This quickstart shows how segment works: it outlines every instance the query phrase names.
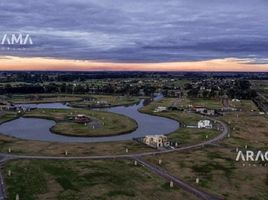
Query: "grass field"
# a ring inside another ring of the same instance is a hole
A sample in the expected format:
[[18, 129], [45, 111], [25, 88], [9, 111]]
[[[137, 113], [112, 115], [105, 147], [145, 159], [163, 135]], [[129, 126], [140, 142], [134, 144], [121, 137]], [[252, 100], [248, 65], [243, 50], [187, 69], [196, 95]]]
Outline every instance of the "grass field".
[[231, 137], [222, 142], [226, 146], [235, 148], [236, 147], [243, 147], [248, 144], [249, 148], [258, 149], [263, 149], [268, 148], [268, 119], [264, 116], [252, 113], [247, 113], [242, 112], [235, 114], [236, 113], [231, 113], [224, 115], [226, 116], [221, 117], [222, 120], [229, 124], [231, 135]]
[[[161, 167], [176, 176], [211, 193], [213, 193], [225, 199], [232, 200], [236, 200], [243, 197], [243, 200], [264, 200], [268, 199], [268, 180], [267, 167], [252, 167], [247, 166], [243, 167], [241, 163], [235, 161], [236, 154], [233, 150], [216, 147], [212, 148], [209, 148], [187, 152], [177, 153], [179, 152], [152, 157], [148, 157], [147, 160], [156, 165], [158, 164], [158, 160], [161, 159], [162, 161]], [[199, 184], [196, 184], [196, 178], [199, 178]]]
[[[9, 148], [11, 148], [13, 153], [17, 154], [30, 155], [42, 155], [61, 156], [65, 154], [65, 151], [68, 151], [68, 156], [103, 155], [113, 155], [133, 153], [150, 152], [156, 150], [137, 142], [133, 141], [110, 142], [94, 143], [64, 143], [48, 142], [34, 141], [24, 140], [8, 137], [9, 136], [0, 135], [0, 151], [6, 153], [7, 153]], [[128, 153], [126, 153], [126, 148], [128, 149]]]
[[251, 84], [252, 84], [254, 89], [256, 89], [256, 90], [266, 94], [268, 94], [268, 81], [266, 80], [251, 80]]
[[168, 139], [173, 142], [179, 142], [177, 143], [181, 146], [198, 143], [198, 142], [210, 139], [214, 137], [218, 134], [218, 131], [214, 129], [205, 129], [185, 128], [181, 128], [176, 131], [168, 135]]
[[16, 95], [8, 96], [3, 96], [5, 95], [0, 96], [2, 100], [8, 101], [15, 104], [32, 103], [48, 103], [63, 102], [67, 102], [71, 103], [72, 106], [81, 107], [95, 107], [102, 106], [97, 104], [98, 100], [100, 102], [106, 102], [108, 106], [127, 105], [133, 104], [139, 102], [139, 97], [135, 97], [107, 95], [97, 95], [75, 94], [29, 94], [25, 95], [15, 94]]
[[[235, 161], [236, 155], [235, 148], [243, 149], [247, 145], [249, 150], [267, 150], [268, 146], [268, 122], [267, 117], [259, 114], [255, 105], [251, 100], [242, 100], [241, 102], [237, 102], [235, 106], [242, 110], [237, 112], [232, 112], [226, 113], [217, 119], [225, 122], [230, 127], [230, 138], [227, 138], [220, 142], [218, 146], [209, 146], [204, 149], [180, 153], [176, 152], [147, 158], [152, 164], [157, 164], [159, 159], [164, 163], [160, 166], [172, 174], [200, 187], [203, 189], [221, 196], [225, 199], [232, 200], [240, 199], [242, 197], [246, 200], [261, 200], [268, 199], [268, 174], [267, 167], [263, 166], [247, 166], [249, 165], [243, 166], [244, 163]], [[186, 136], [186, 141], [189, 139], [187, 131], [189, 129], [182, 130], [182, 134], [180, 136], [180, 130], [177, 131], [176, 137], [181, 137], [177, 139], [183, 141]], [[198, 186], [195, 182], [196, 178], [200, 179]], [[200, 136], [202, 139], [203, 135], [201, 132]], [[191, 141], [194, 139], [192, 136]], [[191, 134], [193, 131], [191, 128]], [[253, 112], [252, 110], [257, 110]]]
[[195, 99], [190, 99], [191, 104], [195, 106], [203, 106], [210, 109], [218, 109], [222, 107], [223, 107], [223, 106], [220, 100], [209, 99], [205, 99], [197, 98]]
[[82, 98], [78, 96], [70, 95], [66, 95], [44, 94], [33, 94], [31, 95], [12, 95], [11, 97], [7, 98], [8, 101], [15, 104], [32, 103], [48, 103], [63, 102], [82, 101]]
[[[52, 127], [52, 131], [58, 134], [80, 136], [97, 136], [112, 135], [116, 135], [126, 133], [136, 129], [138, 124], [133, 120], [125, 116], [113, 113], [107, 112], [89, 110], [81, 109], [36, 109], [29, 112], [25, 113], [24, 117], [33, 117], [49, 119], [56, 121], [56, 125]], [[77, 114], [83, 114], [91, 118], [99, 127], [95, 127], [94, 125], [90, 126], [90, 123], [86, 124], [81, 124], [75, 123], [73, 119]]]
[[[178, 107], [182, 106], [177, 102], [181, 102], [181, 100], [179, 100], [175, 98], [164, 98], [159, 101], [152, 102], [148, 105], [140, 109], [140, 111], [146, 113], [154, 115], [156, 115], [169, 118], [176, 120], [180, 122], [181, 127], [176, 130], [168, 135], [169, 140], [180, 143], [178, 144], [182, 146], [183, 146], [200, 142], [215, 136], [218, 134], [217, 130], [213, 129], [209, 130], [210, 129], [185, 128], [183, 127], [186, 126], [190, 125], [194, 126], [197, 126], [198, 121], [204, 118], [203, 116], [193, 113], [189, 112], [173, 111], [160, 112], [156, 113], [152, 111], [159, 106], [168, 106], [175, 105]], [[185, 99], [183, 101], [186, 102], [189, 101]], [[208, 138], [205, 137], [207, 136]]]
[[194, 113], [186, 112], [173, 111], [159, 112], [158, 113], [154, 112], [153, 112], [157, 107], [162, 106], [167, 106], [165, 107], [173, 106], [180, 107], [180, 100], [179, 100], [175, 98], [164, 98], [159, 101], [155, 101], [146, 106], [141, 108], [140, 111], [141, 112], [149, 114], [161, 116], [177, 120], [178, 121], [182, 124], [185, 125], [197, 125], [197, 123], [201, 118], [202, 120], [202, 116], [199, 115]]
[[106, 105], [112, 106], [125, 105], [129, 105], [140, 102], [139, 101], [139, 98], [137, 97], [117, 96], [107, 95], [92, 95], [88, 96], [92, 99], [89, 100], [86, 100], [82, 101], [72, 102], [71, 105], [75, 107], [95, 107], [102, 106], [97, 103], [98, 102], [103, 102], [107, 103]]
[[[196, 199], [192, 195], [175, 188], [169, 188], [169, 183], [148, 171], [141, 166], [134, 166], [133, 161], [46, 161], [33, 161], [26, 160], [22, 161], [12, 161], [4, 165], [4, 175], [7, 185], [8, 199], [15, 199], [16, 194], [20, 194], [20, 200], [40, 200], [44, 199], [57, 200], [82, 200], [109, 199], [113, 200], [133, 199], [137, 200], [172, 199], [183, 199], [192, 200]], [[8, 170], [12, 170], [12, 176], [8, 176]]]
[[0, 124], [11, 120], [17, 117], [17, 112], [7, 111], [9, 112], [3, 112], [5, 111], [1, 112], [0, 110]]

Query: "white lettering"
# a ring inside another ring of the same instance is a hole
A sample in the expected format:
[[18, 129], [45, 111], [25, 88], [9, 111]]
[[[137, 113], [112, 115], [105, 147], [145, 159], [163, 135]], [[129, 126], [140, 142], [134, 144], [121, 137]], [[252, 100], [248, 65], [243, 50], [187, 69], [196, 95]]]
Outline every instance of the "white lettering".
[[242, 152], [243, 151], [239, 151], [236, 158], [236, 161], [239, 161], [240, 159], [241, 156], [242, 161], [245, 161], [245, 158]]
[[11, 37], [11, 44], [23, 44], [23, 38], [22, 34], [18, 34], [18, 37], [16, 34], [12, 34]]
[[254, 161], [253, 155], [254, 157], [254, 152], [252, 151], [246, 151], [246, 159], [247, 161], [251, 160], [249, 161]]
[[14, 45], [18, 44], [21, 45], [25, 45], [30, 44], [28, 45], [33, 45], [33, 41], [29, 34], [26, 34], [24, 37], [21, 33], [19, 34], [13, 34], [7, 35], [9, 34], [4, 34], [4, 35], [1, 42], [2, 45], [8, 44], [9, 45]]
[[33, 43], [31, 38], [29, 34], [27, 34], [24, 41], [24, 45], [28, 43], [27, 42], [28, 40], [30, 45], [31, 44], [32, 46]]
[[256, 156], [255, 161], [259, 161], [260, 156], [261, 158], [261, 160], [264, 161], [264, 156], [262, 152], [260, 151], [259, 150]]
[[266, 161], [268, 161], [268, 151], [266, 151], [265, 156]]
[[10, 45], [10, 40], [7, 34], [5, 34], [2, 39], [1, 44], [4, 45], [6, 41], [8, 45], [9, 43]]

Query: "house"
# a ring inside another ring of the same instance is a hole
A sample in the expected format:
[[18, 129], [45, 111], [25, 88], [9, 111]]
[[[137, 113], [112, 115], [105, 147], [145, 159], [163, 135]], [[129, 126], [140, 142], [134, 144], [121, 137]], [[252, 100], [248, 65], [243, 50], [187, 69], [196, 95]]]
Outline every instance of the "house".
[[216, 114], [216, 111], [213, 109], [207, 109], [206, 107], [200, 106], [195, 106], [191, 108], [193, 109], [192, 110], [196, 112], [201, 114], [206, 115], [212, 116]]
[[205, 109], [203, 113], [202, 111], [202, 114], [212, 116], [216, 114], [215, 110], [213, 109], [206, 109], [206, 111]]
[[202, 106], [194, 106], [193, 109], [195, 112], [202, 113], [206, 110], [206, 108]]
[[232, 102], [240, 102], [240, 100], [238, 99], [232, 99]]
[[154, 111], [155, 112], [160, 112], [167, 111], [167, 107], [161, 106], [157, 107]]
[[200, 120], [198, 123], [198, 128], [204, 128], [211, 129], [212, 128], [212, 124], [210, 120]]
[[230, 112], [237, 111], [237, 109], [232, 107], [224, 107], [220, 109], [222, 112]]
[[108, 103], [109, 102], [105, 100], [102, 100], [95, 102], [99, 105], [107, 105]]
[[75, 122], [78, 123], [87, 123], [91, 121], [90, 118], [82, 114], [78, 114], [75, 118]]
[[143, 138], [143, 141], [146, 145], [156, 148], [166, 147], [170, 145], [166, 136], [162, 135], [148, 135]]

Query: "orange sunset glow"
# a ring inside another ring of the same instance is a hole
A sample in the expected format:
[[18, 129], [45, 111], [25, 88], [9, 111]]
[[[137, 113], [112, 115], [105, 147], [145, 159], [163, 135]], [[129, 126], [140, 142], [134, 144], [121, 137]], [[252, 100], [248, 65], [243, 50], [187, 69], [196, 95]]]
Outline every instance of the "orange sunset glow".
[[106, 62], [86, 60], [75, 60], [61, 59], [51, 58], [31, 57], [33, 58], [22, 57], [4, 56], [0, 58], [1, 62], [0, 69], [1, 71], [18, 70], [24, 70], [43, 71], [47, 70], [68, 71], [100, 71], [104, 70], [111, 71], [173, 71], [254, 71], [268, 71], [268, 64], [252, 64], [249, 59], [244, 59], [246, 60], [232, 58], [222, 59], [218, 59], [203, 61], [181, 62], [150, 63], [120, 63]]

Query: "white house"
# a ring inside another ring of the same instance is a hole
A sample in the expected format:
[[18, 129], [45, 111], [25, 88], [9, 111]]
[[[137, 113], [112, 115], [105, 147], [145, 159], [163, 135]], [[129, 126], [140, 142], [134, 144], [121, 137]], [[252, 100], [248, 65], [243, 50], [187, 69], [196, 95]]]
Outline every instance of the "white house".
[[167, 107], [161, 106], [157, 107], [154, 111], [155, 112], [160, 112], [167, 111]]
[[169, 146], [169, 143], [167, 137], [163, 135], [148, 135], [143, 138], [143, 142], [148, 145], [156, 148], [160, 148], [162, 147]]
[[210, 120], [200, 120], [198, 123], [198, 128], [206, 128], [211, 129], [212, 128], [212, 124]]

